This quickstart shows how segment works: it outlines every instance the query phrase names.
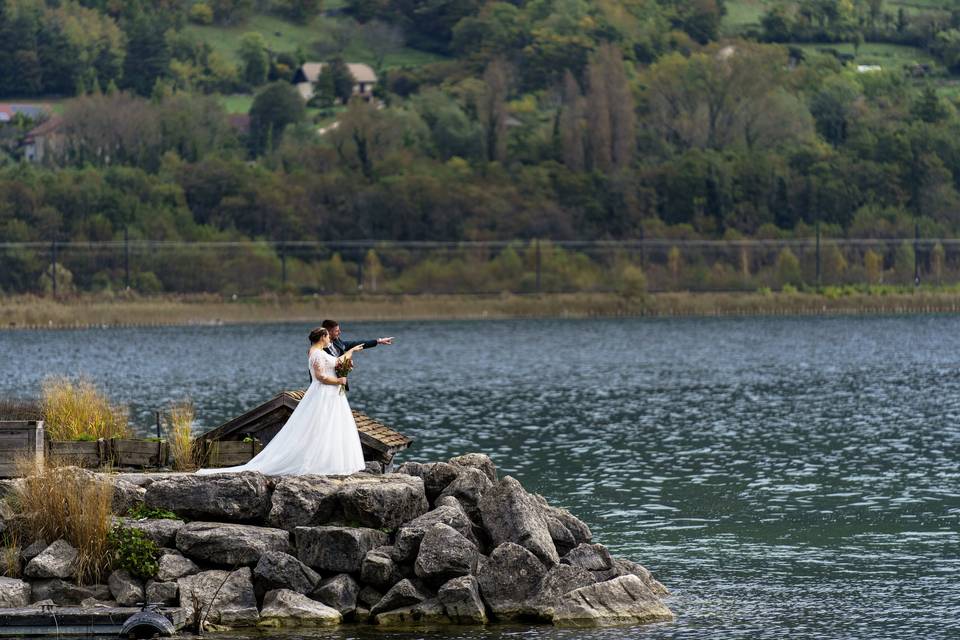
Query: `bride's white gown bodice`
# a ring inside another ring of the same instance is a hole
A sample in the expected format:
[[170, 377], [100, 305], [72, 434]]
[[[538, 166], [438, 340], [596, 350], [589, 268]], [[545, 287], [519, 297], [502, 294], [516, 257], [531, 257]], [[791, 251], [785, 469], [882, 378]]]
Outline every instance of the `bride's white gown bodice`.
[[302, 475], [306, 474], [343, 475], [354, 473], [365, 468], [359, 437], [346, 394], [340, 392], [340, 386], [323, 384], [317, 380], [316, 369], [324, 377], [335, 377], [336, 358], [319, 349], [313, 349], [309, 357], [311, 381], [310, 386], [282, 429], [259, 454], [248, 463], [237, 467], [202, 469], [197, 473], [205, 474], [256, 471], [269, 475]]

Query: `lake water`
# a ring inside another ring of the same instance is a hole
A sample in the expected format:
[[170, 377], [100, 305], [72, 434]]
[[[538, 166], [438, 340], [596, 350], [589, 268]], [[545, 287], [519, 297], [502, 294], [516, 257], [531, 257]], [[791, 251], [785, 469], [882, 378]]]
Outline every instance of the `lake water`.
[[[525, 627], [498, 627], [391, 634], [391, 638], [693, 638], [949, 638], [960, 632], [960, 317], [878, 318], [555, 320], [344, 324], [347, 339], [395, 335], [398, 343], [359, 354], [350, 397], [354, 405], [417, 439], [404, 460], [438, 460], [474, 450], [490, 453], [500, 470], [581, 517], [613, 552], [644, 563], [674, 592], [669, 601], [677, 622], [638, 629], [571, 631]], [[277, 393], [306, 383], [306, 325], [279, 325], [0, 333], [0, 396], [36, 395], [41, 379], [50, 374], [86, 375], [131, 408], [140, 432], [152, 434], [152, 410], [175, 400], [191, 398], [203, 428], [215, 426]], [[383, 632], [353, 626], [308, 634], [318, 638], [383, 637]]]

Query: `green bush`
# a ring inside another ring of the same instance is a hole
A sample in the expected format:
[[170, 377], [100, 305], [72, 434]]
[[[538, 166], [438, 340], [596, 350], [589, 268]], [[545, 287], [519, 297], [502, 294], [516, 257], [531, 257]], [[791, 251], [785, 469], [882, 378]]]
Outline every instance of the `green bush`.
[[141, 502], [129, 509], [127, 515], [132, 518], [139, 519], [180, 519], [178, 515], [173, 512], [166, 509], [148, 507], [146, 504]]
[[127, 528], [117, 524], [109, 534], [109, 542], [114, 554], [114, 567], [125, 570], [133, 576], [144, 579], [154, 576], [158, 570], [159, 547], [140, 530]]

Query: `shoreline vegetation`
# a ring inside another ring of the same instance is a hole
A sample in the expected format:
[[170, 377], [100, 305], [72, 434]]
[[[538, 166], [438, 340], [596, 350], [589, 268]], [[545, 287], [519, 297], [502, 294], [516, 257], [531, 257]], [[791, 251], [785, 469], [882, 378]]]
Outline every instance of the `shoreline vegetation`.
[[629, 296], [613, 293], [489, 294], [402, 295], [394, 296], [360, 295], [339, 295], [304, 297], [270, 295], [236, 300], [214, 295], [104, 297], [84, 294], [60, 300], [26, 295], [0, 298], [0, 329], [42, 329], [243, 324], [286, 322], [320, 322], [321, 316], [353, 321], [444, 320], [539, 318], [572, 318], [692, 316], [838, 315], [941, 313], [960, 313], [960, 293], [955, 289], [877, 287], [863, 290], [826, 289], [821, 292], [784, 291], [726, 292], [674, 292]]

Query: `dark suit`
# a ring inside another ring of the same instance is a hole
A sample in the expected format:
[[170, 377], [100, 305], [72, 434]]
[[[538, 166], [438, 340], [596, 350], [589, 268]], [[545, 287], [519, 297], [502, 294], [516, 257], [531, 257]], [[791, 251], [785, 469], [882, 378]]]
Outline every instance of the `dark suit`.
[[[325, 350], [328, 354], [339, 357], [352, 348], [362, 343], [364, 350], [376, 347], [378, 343], [377, 340], [365, 341], [345, 342], [338, 338], [331, 342]], [[346, 391], [349, 391], [349, 382], [344, 386]]]

